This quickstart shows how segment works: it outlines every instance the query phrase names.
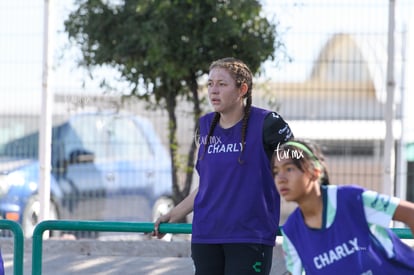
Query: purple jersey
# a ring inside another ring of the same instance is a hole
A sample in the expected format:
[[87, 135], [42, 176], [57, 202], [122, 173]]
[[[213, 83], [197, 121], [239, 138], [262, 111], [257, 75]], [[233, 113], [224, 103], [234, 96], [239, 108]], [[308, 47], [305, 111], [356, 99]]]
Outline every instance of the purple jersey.
[[[259, 243], [274, 246], [279, 223], [280, 201], [272, 176], [269, 159], [264, 149], [263, 142], [263, 124], [268, 111], [254, 107], [252, 107], [248, 124], [245, 148], [241, 155], [241, 143], [242, 121], [230, 128], [226, 129], [216, 126], [205, 151], [206, 140], [214, 114], [214, 113], [207, 114], [200, 119], [200, 136], [199, 159], [195, 165], [200, 176], [199, 190], [194, 203], [194, 214], [192, 232], [192, 243]], [[239, 157], [244, 161], [241, 165], [238, 161]], [[285, 140], [284, 136], [280, 135], [280, 141]]]
[[[316, 274], [320, 275], [327, 274], [367, 274], [371, 275], [380, 274], [414, 274], [414, 251], [406, 245], [388, 228], [382, 228], [392, 244], [393, 250], [393, 256], [388, 255], [380, 241], [371, 231], [365, 215], [362, 195], [364, 189], [352, 186], [337, 187], [336, 197], [337, 205], [334, 219], [331, 225], [321, 229], [310, 229], [304, 222], [299, 207], [294, 211], [283, 226], [283, 234], [295, 248], [299, 256], [306, 274]], [[385, 208], [391, 205], [385, 201], [380, 201], [382, 197], [378, 196], [378, 201], [374, 200], [372, 202]], [[301, 274], [301, 270], [296, 270], [293, 274]], [[325, 210], [327, 206], [324, 202]]]

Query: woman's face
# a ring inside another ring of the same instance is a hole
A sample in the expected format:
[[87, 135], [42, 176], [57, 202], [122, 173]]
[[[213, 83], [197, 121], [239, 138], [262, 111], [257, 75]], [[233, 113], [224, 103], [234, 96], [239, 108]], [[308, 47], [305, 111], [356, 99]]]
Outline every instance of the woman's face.
[[[208, 83], [208, 93], [210, 102], [215, 111], [222, 113], [230, 112], [235, 109], [243, 105], [243, 100], [242, 98], [246, 91], [239, 87], [236, 87], [236, 83], [229, 72], [223, 68], [217, 67], [210, 70], [209, 74]], [[242, 88], [245, 84], [242, 84]]]
[[277, 189], [279, 193], [286, 201], [290, 201], [299, 202], [311, 191], [315, 183], [312, 179], [312, 175], [308, 172], [304, 172], [299, 169], [293, 162], [289, 157], [285, 159], [275, 159], [273, 167], [273, 172], [275, 184]]

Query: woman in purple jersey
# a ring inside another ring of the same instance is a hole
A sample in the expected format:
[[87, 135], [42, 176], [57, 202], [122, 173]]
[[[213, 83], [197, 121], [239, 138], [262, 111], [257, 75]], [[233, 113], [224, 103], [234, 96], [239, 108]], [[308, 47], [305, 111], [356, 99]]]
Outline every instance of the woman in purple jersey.
[[213, 62], [210, 67], [208, 79], [208, 96], [214, 111], [201, 117], [199, 121], [199, 130], [197, 134], [199, 147], [196, 167], [200, 180], [198, 188], [167, 214], [161, 217], [155, 222], [154, 235], [162, 237], [157, 228], [161, 222], [177, 222], [193, 211], [192, 236], [191, 246], [196, 275], [228, 275], [269, 274], [271, 269], [273, 248], [278, 230], [280, 210], [280, 198], [275, 187], [270, 167], [270, 159], [278, 144], [285, 142], [294, 137], [288, 125], [279, 114], [252, 106], [252, 82], [253, 76], [247, 65], [241, 61], [233, 58], [225, 58]]
[[309, 142], [290, 140], [275, 150], [272, 160], [272, 169], [275, 183], [280, 194], [286, 201], [294, 201], [299, 205], [288, 218], [282, 229], [286, 266], [289, 274], [359, 274], [369, 275], [382, 274], [414, 274], [414, 250], [399, 239], [388, 227], [392, 220], [403, 222], [414, 232], [414, 204], [410, 202], [355, 186], [349, 185], [340, 186], [330, 185], [323, 155], [317, 145]]

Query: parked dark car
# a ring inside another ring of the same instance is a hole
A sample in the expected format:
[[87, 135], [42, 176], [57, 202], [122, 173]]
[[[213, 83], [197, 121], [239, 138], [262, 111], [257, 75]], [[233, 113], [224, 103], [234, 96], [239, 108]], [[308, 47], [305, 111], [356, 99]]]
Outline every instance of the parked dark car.
[[[164, 211], [172, 206], [171, 193], [171, 166], [169, 154], [149, 121], [143, 118], [126, 113], [97, 112], [74, 115], [62, 123], [53, 127], [52, 132], [51, 174], [50, 178], [51, 194], [51, 207], [49, 213], [49, 219], [103, 220], [120, 221], [153, 221], [160, 211]], [[21, 224], [25, 237], [31, 237], [38, 220], [40, 208], [38, 189], [39, 169], [38, 155], [39, 151], [39, 131], [9, 140], [9, 136], [15, 137], [25, 132], [14, 124], [7, 132], [0, 130], [4, 138], [0, 134], [0, 216], [4, 219], [14, 220]]]

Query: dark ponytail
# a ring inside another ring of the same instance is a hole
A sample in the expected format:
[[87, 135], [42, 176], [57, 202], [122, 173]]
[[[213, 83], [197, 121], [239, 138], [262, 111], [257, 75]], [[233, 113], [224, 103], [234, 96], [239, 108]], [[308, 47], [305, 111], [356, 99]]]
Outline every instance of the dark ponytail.
[[319, 181], [321, 185], [330, 185], [329, 177], [326, 164], [324, 155], [320, 147], [315, 143], [308, 141], [294, 139], [290, 140], [282, 145], [274, 152], [271, 163], [273, 168], [275, 160], [280, 156], [277, 155], [281, 152], [286, 152], [290, 153], [299, 150], [303, 153], [300, 158], [293, 157], [291, 158], [295, 166], [299, 168], [303, 172], [307, 171], [312, 171], [316, 168], [320, 168], [322, 173]]

